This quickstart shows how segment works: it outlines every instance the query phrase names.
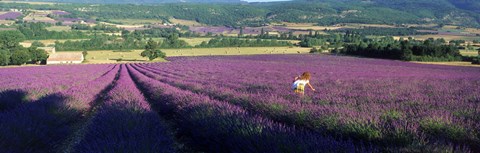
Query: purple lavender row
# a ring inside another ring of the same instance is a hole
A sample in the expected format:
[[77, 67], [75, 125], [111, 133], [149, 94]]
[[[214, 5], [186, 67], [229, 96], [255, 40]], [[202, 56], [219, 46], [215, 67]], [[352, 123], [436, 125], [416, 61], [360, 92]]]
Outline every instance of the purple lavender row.
[[43, 96], [64, 90], [74, 85], [84, 83], [89, 80], [96, 78], [107, 70], [111, 69], [106, 65], [102, 66], [68, 67], [38, 67], [38, 69], [26, 68], [21, 68], [3, 69], [0, 74], [5, 79], [6, 83], [3, 83], [0, 87], [0, 109], [1, 111], [14, 108], [19, 106], [26, 102], [36, 101]]
[[[350, 96], [335, 96], [338, 97], [352, 97]], [[292, 92], [287, 90], [283, 90], [281, 91], [286, 91], [291, 93]], [[233, 80], [229, 82], [231, 82], [236, 80], [238, 79], [231, 79]], [[469, 81], [465, 81], [463, 82], [467, 82]], [[393, 89], [395, 88], [391, 88], [389, 89]], [[475, 93], [475, 91], [472, 92]], [[220, 80], [219, 82], [221, 82]], [[348, 91], [347, 89], [346, 91]], [[247, 73], [247, 75], [248, 75], [248, 74]], [[237, 76], [238, 76], [238, 75], [237, 74]], [[220, 78], [221, 78], [221, 77], [220, 76]], [[473, 86], [474, 86], [474, 85], [473, 84]], [[284, 89], [285, 89], [285, 88], [284, 87]], [[448, 95], [448, 94], [447, 93], [447, 95]]]
[[364, 151], [372, 148], [364, 148], [357, 146], [350, 142], [342, 142], [307, 131], [290, 127], [276, 123], [262, 117], [248, 114], [245, 110], [229, 104], [211, 99], [206, 96], [179, 89], [163, 83], [148, 77], [156, 74], [146, 71], [142, 74], [135, 65], [131, 72], [132, 76], [147, 94], [152, 99], [156, 101], [154, 104], [159, 113], [165, 116], [171, 116], [180, 130], [179, 133], [190, 137], [192, 142], [186, 144], [194, 144], [192, 147], [199, 151], [214, 152], [351, 152], [356, 150]]
[[[54, 72], [50, 73], [46, 72], [39, 74], [32, 74], [32, 72], [28, 73], [33, 76], [38, 76], [35, 78], [28, 78], [28, 77], [16, 80], [10, 80], [15, 85], [7, 86], [12, 90], [20, 90], [24, 91], [28, 93], [27, 100], [33, 101], [42, 96], [45, 95], [67, 89], [72, 86], [79, 84], [84, 83], [99, 76], [103, 74], [108, 70], [112, 68], [106, 66], [86, 67], [80, 67], [76, 69], [69, 69], [68, 71], [62, 72], [53, 67]], [[22, 74], [17, 74], [20, 76], [24, 76], [28, 75], [24, 73]], [[99, 71], [92, 71], [92, 69], [97, 70]]]
[[152, 111], [148, 103], [142, 93], [137, 88], [130, 75], [126, 66], [122, 65], [119, 78], [116, 82], [114, 87], [108, 92], [104, 103], [99, 108], [96, 113], [83, 138], [75, 148], [76, 152], [161, 152], [163, 153], [174, 152], [173, 146], [174, 143], [172, 134], [166, 125], [156, 112]]
[[[179, 73], [188, 73], [189, 78], [200, 80], [211, 80], [215, 78], [214, 82], [207, 82], [207, 89], [220, 89], [213, 92], [225, 96], [225, 92], [238, 91], [239, 89], [232, 90], [221, 88], [223, 82], [222, 78], [228, 78], [229, 82], [255, 85], [255, 82], [268, 82], [262, 85], [275, 92], [262, 91], [258, 96], [245, 101], [268, 102], [283, 101], [287, 104], [281, 97], [288, 99], [292, 92], [288, 89], [289, 84], [280, 84], [271, 80], [282, 82], [290, 82], [292, 77], [286, 77], [281, 73], [291, 73], [293, 69], [299, 69], [304, 64], [321, 65], [320, 70], [310, 67], [303, 67], [327, 79], [318, 81], [324, 86], [314, 85], [323, 92], [317, 93], [312, 97], [307, 97], [299, 101], [293, 96], [290, 103], [297, 104], [297, 108], [312, 110], [319, 109], [324, 111], [312, 111], [307, 114], [308, 122], [316, 122], [315, 118], [326, 118], [328, 122], [325, 126], [334, 130], [343, 130], [335, 125], [344, 125], [346, 134], [352, 133], [355, 137], [378, 138], [387, 137], [392, 132], [400, 132], [413, 133], [414, 137], [421, 137], [422, 133], [429, 133], [434, 138], [446, 137], [458, 142], [474, 140], [478, 141], [475, 135], [478, 124], [471, 115], [478, 111], [478, 105], [472, 102], [478, 101], [479, 90], [475, 87], [478, 82], [478, 69], [439, 66], [421, 65], [408, 63], [379, 60], [348, 58], [339, 58], [307, 56], [272, 56], [259, 58], [263, 56], [248, 56], [248, 58], [243, 57], [227, 58], [197, 58], [193, 60], [186, 60], [182, 59], [182, 63], [172, 67], [176, 63], [155, 65], [160, 69], [166, 70], [171, 69]], [[459, 134], [450, 136], [445, 133], [436, 133], [429, 121], [439, 119], [442, 130], [455, 132]], [[272, 105], [272, 109], [281, 109], [290, 112], [289, 107], [282, 105]], [[267, 79], [258, 78], [254, 79], [247, 79], [257, 76], [268, 76], [272, 76]], [[199, 76], [193, 75], [197, 72], [209, 75]], [[233, 97], [245, 97], [233, 92]], [[289, 61], [299, 61], [295, 64], [289, 63]], [[396, 123], [389, 123], [392, 117]], [[384, 126], [394, 126], [393, 130]], [[409, 101], [415, 101], [412, 107]], [[317, 97], [318, 94], [327, 97]], [[362, 128], [368, 132], [361, 132]], [[410, 73], [399, 73], [405, 71]], [[411, 86], [412, 82], [416, 83]], [[220, 62], [222, 66], [218, 66]]]
[[26, 104], [16, 109], [0, 112], [0, 142], [0, 152], [54, 152], [61, 148], [64, 142], [76, 131], [78, 126], [90, 111], [95, 104], [95, 100], [98, 99], [99, 94], [111, 84], [115, 77], [119, 69], [118, 65], [108, 73], [96, 79], [84, 84], [81, 84], [59, 93], [49, 95], [35, 102]]
[[27, 88], [38, 86], [37, 84], [48, 83], [49, 86], [43, 86], [43, 88], [50, 88], [50, 85], [65, 85], [63, 83], [67, 80], [72, 80], [68, 83], [70, 84], [79, 79], [85, 76], [80, 76], [78, 75], [91, 74], [102, 74], [102, 72], [96, 72], [99, 71], [104, 71], [100, 69], [109, 69], [110, 65], [90, 65], [86, 66], [66, 66], [44, 67], [32, 67], [18, 68], [4, 69], [0, 71], [0, 76], [6, 79], [2, 80], [2, 85], [0, 86], [0, 90], [12, 89], [19, 88]]
[[[42, 72], [48, 74], [43, 76], [39, 72], [35, 73], [37, 71], [17, 71], [20, 73], [16, 73], [10, 76], [18, 76], [14, 79], [6, 79], [13, 83], [17, 83], [19, 84], [8, 85], [0, 87], [3, 88], [0, 94], [0, 111], [2, 111], [14, 108], [24, 104], [26, 102], [33, 102], [44, 96], [64, 90], [76, 85], [85, 83], [94, 79], [105, 73], [113, 68], [113, 66], [104, 65], [92, 67], [88, 66], [83, 67], [69, 68], [62, 71], [62, 67], [49, 67], [46, 71]], [[56, 74], [51, 76], [47, 73]], [[17, 77], [19, 76], [26, 76], [24, 77]]]

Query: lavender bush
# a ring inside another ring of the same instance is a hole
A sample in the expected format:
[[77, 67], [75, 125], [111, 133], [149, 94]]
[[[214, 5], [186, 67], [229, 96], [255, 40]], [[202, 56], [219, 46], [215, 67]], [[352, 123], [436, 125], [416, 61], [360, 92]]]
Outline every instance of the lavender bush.
[[62, 144], [72, 137], [79, 126], [81, 126], [83, 119], [94, 107], [100, 93], [109, 86], [114, 79], [118, 71], [118, 65], [107, 73], [87, 83], [78, 85], [61, 92], [52, 94], [36, 101], [11, 110], [0, 112], [0, 143], [0, 152], [52, 152], [61, 148]]
[[173, 138], [166, 125], [158, 115], [157, 113], [152, 110], [142, 94], [137, 88], [132, 79], [125, 65], [122, 65], [119, 78], [111, 90], [107, 94], [103, 103], [88, 125], [86, 133], [81, 141], [77, 146], [75, 150], [78, 152], [161, 152], [163, 153], [174, 152], [174, 143]]
[[[115, 65], [90, 65], [33, 67], [0, 69], [0, 152], [290, 152], [480, 152], [480, 126], [480, 68], [427, 65], [395, 61], [347, 57], [310, 55], [256, 55], [251, 56], [197, 57], [185, 57], [169, 58], [171, 62]], [[307, 90], [305, 96], [295, 95], [290, 88], [293, 77], [307, 70], [313, 74], [311, 81], [317, 92]]]
[[[323, 133], [336, 135], [339, 137], [372, 142], [387, 148], [423, 150], [430, 149], [464, 149], [456, 146], [467, 146], [471, 149], [479, 148], [478, 128], [479, 79], [478, 75], [480, 70], [476, 68], [424, 65], [394, 61], [327, 56], [290, 56], [256, 56], [232, 57], [174, 58], [172, 63], [164, 64], [148, 64], [139, 66], [161, 77], [158, 80], [174, 86], [200, 94], [204, 94], [216, 99], [225, 101], [279, 122], [305, 127]], [[303, 71], [310, 71], [314, 73], [313, 83], [318, 92], [308, 94], [304, 98], [293, 94], [288, 87], [293, 76], [297, 75]]]

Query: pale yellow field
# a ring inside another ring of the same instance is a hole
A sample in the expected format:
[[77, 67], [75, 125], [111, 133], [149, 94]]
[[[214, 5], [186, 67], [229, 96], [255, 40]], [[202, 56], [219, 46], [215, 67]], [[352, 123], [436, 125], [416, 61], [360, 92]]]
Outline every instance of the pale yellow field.
[[458, 26], [448, 25], [443, 26], [444, 29], [454, 29], [458, 28]]
[[[189, 44], [187, 45], [194, 46], [201, 44], [204, 41], [208, 41], [213, 38], [185, 38], [183, 37], [178, 39], [183, 40]], [[153, 40], [158, 41], [162, 41], [166, 38], [153, 38]]]
[[[149, 62], [148, 58], [142, 57], [140, 55], [143, 50], [136, 50], [129, 52], [115, 52], [111, 50], [103, 50], [99, 51], [88, 51], [88, 53], [86, 57], [85, 58], [85, 62], [83, 63], [116, 63], [135, 62]], [[153, 62], [163, 62], [166, 60], [158, 58], [152, 61]], [[118, 61], [116, 60], [121, 59], [125, 61]]]
[[158, 23], [162, 23], [162, 20], [150, 19], [112, 19], [112, 21], [117, 22], [124, 23], [122, 24], [138, 25], [150, 24]]
[[213, 38], [180, 38], [178, 39], [186, 41], [189, 45], [194, 46], [198, 45], [205, 41], [207, 41], [207, 42]]
[[[225, 36], [232, 37], [238, 36], [238, 34], [236, 33], [225, 33], [224, 31], [223, 35]], [[255, 36], [258, 34], [253, 34], [251, 35]]]
[[189, 48], [183, 49], [165, 49], [161, 50], [164, 51], [167, 55], [168, 56], [199, 56], [220, 55], [244, 55], [267, 54], [289, 54], [308, 53], [310, 50], [310, 48], [286, 47], [246, 47], [238, 48], [232, 47], [230, 48], [193, 48], [187, 49]]
[[185, 20], [179, 19], [171, 18], [168, 20], [174, 24], [179, 24], [189, 26], [203, 26], [204, 24], [191, 20]]
[[466, 56], [478, 56], [478, 52], [476, 51], [461, 51], [461, 53], [460, 51], [461, 55]]
[[47, 46], [50, 45], [54, 45], [55, 43], [55, 41], [64, 42], [69, 40], [72, 41], [89, 40], [87, 39], [57, 39], [59, 40], [55, 39], [48, 39], [46, 40], [28, 40], [21, 42], [20, 41], [20, 45], [24, 46], [25, 47], [30, 47], [31, 45], [34, 41], [38, 41], [42, 43]]
[[28, 21], [36, 21], [51, 22], [55, 22], [55, 20], [51, 18], [47, 17], [47, 15], [52, 11], [44, 11], [36, 10], [32, 10], [33, 12], [24, 17], [23, 20]]
[[53, 26], [51, 27], [47, 27], [46, 29], [50, 31], [71, 31], [71, 27], [69, 26]]
[[51, 18], [47, 17], [37, 16], [27, 16], [23, 18], [23, 20], [28, 21], [36, 20], [37, 21], [49, 21], [54, 22], [55, 20]]
[[9, 20], [0, 20], [0, 24], [10, 25], [14, 23], [15, 23], [15, 21]]
[[480, 29], [476, 28], [466, 28], [465, 31], [473, 34], [480, 34]]
[[[167, 57], [184, 56], [200, 56], [223, 55], [245, 55], [268, 54], [289, 54], [308, 53], [310, 50], [310, 48], [299, 48], [295, 47], [291, 48], [287, 47], [248, 47], [244, 48], [195, 48], [173, 49], [162, 49], [162, 51], [166, 53]], [[88, 51], [86, 58], [86, 63], [119, 63], [116, 59], [122, 59], [127, 61], [120, 61], [120, 63], [125, 62], [149, 62], [147, 58], [141, 57], [140, 55], [143, 50], [134, 50], [130, 52], [115, 52], [111, 50], [102, 50], [98, 51]], [[152, 62], [164, 62], [164, 59], [156, 59]]]
[[145, 26], [143, 25], [122, 25], [110, 23], [104, 22], [100, 22], [101, 24], [110, 25], [120, 28], [142, 28]]

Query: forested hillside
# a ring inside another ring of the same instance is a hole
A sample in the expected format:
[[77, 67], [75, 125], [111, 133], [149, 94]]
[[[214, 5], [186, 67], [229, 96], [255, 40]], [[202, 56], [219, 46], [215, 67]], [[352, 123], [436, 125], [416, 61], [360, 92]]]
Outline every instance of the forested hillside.
[[480, 1], [476, 0], [449, 0], [452, 4], [459, 8], [472, 11], [479, 12], [480, 12]]
[[[213, 25], [242, 26], [253, 26], [262, 25], [274, 22], [284, 21], [291, 22], [304, 22], [317, 23], [320, 25], [330, 25], [344, 23], [391, 24], [389, 25], [410, 24], [427, 24], [431, 23], [442, 24], [449, 24], [470, 27], [480, 27], [480, 2], [472, 0], [296, 0], [287, 2], [265, 3], [248, 3], [244, 2], [239, 4], [240, 0], [210, 0], [206, 1], [198, 0], [143, 0], [139, 1], [127, 0], [104, 0], [100, 1], [86, 0], [71, 0], [63, 1], [60, 2], [107, 3], [132, 3], [136, 4], [163, 3], [152, 5], [118, 5], [114, 4], [104, 5], [88, 5], [82, 4], [51, 6], [35, 6], [44, 9], [64, 9], [73, 13], [72, 17], [97, 17], [103, 20], [110, 19], [124, 19], [128, 18], [145, 19], [160, 19], [165, 20], [172, 17], [180, 19], [194, 20], [198, 22]], [[230, 2], [226, 4], [219, 4], [187, 3], [189, 2]], [[173, 3], [182, 1], [186, 3]]]

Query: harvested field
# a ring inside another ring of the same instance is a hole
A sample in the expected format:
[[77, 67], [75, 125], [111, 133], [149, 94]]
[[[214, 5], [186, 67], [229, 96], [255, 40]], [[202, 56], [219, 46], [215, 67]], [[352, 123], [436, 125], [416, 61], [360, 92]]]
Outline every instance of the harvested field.
[[71, 31], [71, 27], [69, 26], [53, 26], [51, 27], [47, 27], [46, 29], [50, 31]]
[[142, 25], [142, 26], [146, 24], [161, 24], [163, 21], [159, 19], [158, 20], [154, 19], [111, 19], [111, 21], [118, 22], [128, 25]]
[[204, 26], [204, 24], [191, 20], [187, 20], [179, 19], [172, 18], [168, 19], [171, 20], [169, 21], [173, 23], [171, 24], [179, 24], [189, 26]]

